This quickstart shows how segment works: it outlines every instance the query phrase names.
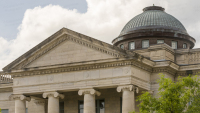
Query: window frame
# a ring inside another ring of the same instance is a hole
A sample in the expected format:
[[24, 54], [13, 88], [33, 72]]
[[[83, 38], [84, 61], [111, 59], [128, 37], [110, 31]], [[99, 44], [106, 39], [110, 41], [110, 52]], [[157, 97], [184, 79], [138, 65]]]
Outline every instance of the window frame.
[[[135, 43], [136, 42], [132, 41], [128, 43], [128, 46], [129, 50], [133, 50], [135, 49]], [[134, 48], [132, 49], [131, 48], [131, 44], [134, 43]]]
[[[84, 101], [82, 100], [78, 100], [78, 113], [80, 113], [80, 109], [83, 109], [84, 111]], [[80, 108], [80, 102], [83, 102], [83, 108]]]
[[[177, 49], [178, 47], [178, 42], [176, 41], [171, 41], [171, 45], [172, 49]], [[173, 48], [172, 44], [173, 46], [173, 42], [176, 42], [176, 48]]]
[[[142, 40], [142, 48], [148, 48], [150, 46], [149, 41], [148, 39], [144, 39], [146, 40]], [[148, 41], [148, 47], [144, 47], [144, 43], [143, 45], [144, 41]]]
[[[185, 43], [183, 43], [183, 49], [188, 49], [187, 48], [187, 44]], [[184, 47], [185, 44], [185, 48]]]

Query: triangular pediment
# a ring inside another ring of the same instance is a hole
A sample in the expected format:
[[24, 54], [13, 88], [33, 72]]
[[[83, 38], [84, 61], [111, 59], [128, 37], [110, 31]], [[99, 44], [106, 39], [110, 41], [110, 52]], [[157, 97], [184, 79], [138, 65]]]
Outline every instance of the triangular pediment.
[[63, 28], [33, 48], [5, 67], [2, 69], [5, 71], [18, 70], [26, 68], [45, 66], [49, 66], [62, 64], [73, 63], [77, 63], [89, 61], [95, 61], [105, 59], [116, 58], [120, 58], [130, 56], [123, 50], [117, 47], [98, 40], [73, 31], [65, 28]]
[[106, 54], [101, 52], [93, 49], [89, 47], [83, 45], [72, 41], [70, 40], [64, 42], [50, 51], [39, 58], [33, 62], [31, 63], [27, 66], [28, 68], [33, 67], [39, 67], [44, 66], [55, 65], [71, 63], [76, 63], [90, 61], [106, 59], [115, 58], [117, 58], [113, 56], [108, 54]]

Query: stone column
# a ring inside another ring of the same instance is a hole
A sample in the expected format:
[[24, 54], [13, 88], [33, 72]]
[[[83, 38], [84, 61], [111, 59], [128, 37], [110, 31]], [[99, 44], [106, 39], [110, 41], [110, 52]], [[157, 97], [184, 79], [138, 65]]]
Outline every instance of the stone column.
[[79, 90], [78, 93], [80, 96], [83, 95], [84, 95], [84, 113], [95, 113], [96, 112], [95, 99], [95, 95], [100, 96], [101, 93], [93, 89], [82, 89], [84, 90]]
[[44, 99], [39, 99], [41, 100], [34, 100], [34, 102], [36, 105], [36, 110], [35, 108], [36, 113], [45, 113], [45, 103], [46, 103]]
[[59, 92], [45, 92], [47, 93], [43, 93], [43, 98], [47, 98], [48, 96], [48, 113], [59, 113], [59, 98], [63, 99], [64, 97], [64, 95], [62, 94], [57, 93]]
[[26, 101], [30, 101], [31, 100], [30, 97], [27, 97], [23, 95], [11, 95], [11, 99], [14, 100], [15, 100], [15, 113], [26, 113]]
[[134, 87], [136, 86], [130, 85], [124, 85], [126, 86], [121, 86], [117, 87], [117, 91], [120, 92], [122, 92], [122, 113], [128, 113], [132, 111], [135, 111], [135, 92], [136, 90], [139, 91], [138, 88]]

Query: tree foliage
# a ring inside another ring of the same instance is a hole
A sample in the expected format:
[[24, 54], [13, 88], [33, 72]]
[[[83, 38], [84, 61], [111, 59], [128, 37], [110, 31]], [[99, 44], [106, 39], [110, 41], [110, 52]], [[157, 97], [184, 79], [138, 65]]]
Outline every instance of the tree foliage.
[[179, 77], [177, 81], [176, 82], [171, 80], [170, 78], [165, 78], [163, 74], [160, 74], [160, 78], [157, 82], [159, 83], [159, 90], [158, 88], [159, 93], [158, 93], [157, 97], [153, 97], [149, 92], [146, 92], [139, 96], [140, 97], [136, 100], [141, 102], [139, 105], [140, 112], [143, 113], [200, 113], [200, 81], [196, 76], [190, 77], [192, 76], [184, 77]]

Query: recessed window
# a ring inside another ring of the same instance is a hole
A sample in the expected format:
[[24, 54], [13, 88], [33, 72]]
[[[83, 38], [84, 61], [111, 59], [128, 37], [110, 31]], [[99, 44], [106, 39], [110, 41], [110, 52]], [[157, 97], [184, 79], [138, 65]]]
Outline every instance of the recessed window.
[[1, 113], [9, 113], [9, 110], [7, 109], [1, 109]]
[[157, 40], [157, 44], [165, 43], [164, 42], [164, 40]]
[[184, 43], [183, 46], [184, 50], [185, 49], [187, 48], [187, 44]]
[[135, 42], [129, 42], [129, 50], [135, 49]]
[[77, 113], [83, 113], [84, 107], [83, 101], [79, 101], [78, 105], [79, 103], [78, 107], [80, 108], [78, 108], [79, 112]]
[[121, 49], [124, 49], [124, 45], [122, 43], [120, 46]]
[[105, 101], [103, 100], [96, 100], [96, 113], [105, 113]]
[[[101, 100], [96, 100], [96, 113], [105, 113], [105, 103], [104, 99], [99, 99]], [[79, 106], [78, 110], [79, 108], [79, 113], [83, 113], [84, 109], [84, 101], [79, 101], [79, 105], [78, 108]]]
[[149, 47], [149, 40], [142, 40], [142, 48], [145, 48]]
[[59, 102], [59, 106], [60, 112], [58, 113], [64, 113], [64, 102]]
[[172, 41], [171, 45], [172, 49], [177, 49], [177, 41]]

